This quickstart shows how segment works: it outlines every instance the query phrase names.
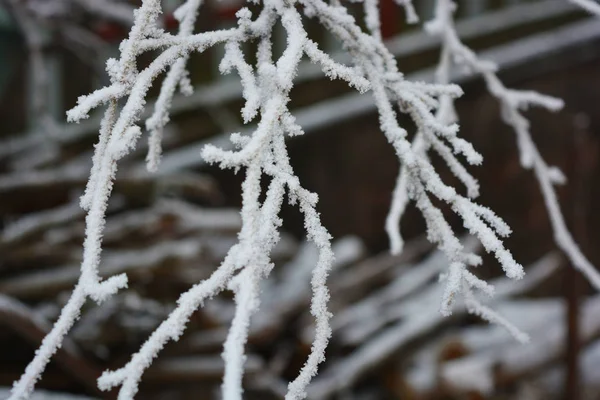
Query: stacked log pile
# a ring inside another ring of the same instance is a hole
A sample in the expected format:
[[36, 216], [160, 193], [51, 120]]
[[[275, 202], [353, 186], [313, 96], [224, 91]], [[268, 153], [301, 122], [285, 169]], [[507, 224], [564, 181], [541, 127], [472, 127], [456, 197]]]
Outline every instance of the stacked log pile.
[[[334, 331], [327, 360], [308, 393], [311, 398], [396, 398], [419, 399], [460, 398], [466, 394], [495, 399], [501, 393], [542, 398], [558, 391], [556, 377], [563, 373], [564, 305], [559, 297], [531, 298], [526, 296], [556, 274], [561, 259], [550, 253], [528, 268], [527, 278], [515, 284], [499, 277], [495, 282], [497, 294], [489, 303], [534, 337], [528, 346], [517, 345], [500, 327], [481, 324], [458, 304], [451, 318], [442, 318], [438, 311], [442, 287], [436, 282], [447, 266], [445, 259], [422, 238], [410, 241], [401, 256], [383, 254], [368, 256], [359, 238], [347, 237], [335, 241], [337, 264], [329, 280]], [[238, 209], [218, 207], [222, 197], [214, 178], [193, 172], [151, 176], [137, 171], [141, 153], [124, 162], [110, 207], [104, 238], [105, 247], [100, 270], [106, 274], [127, 272], [131, 287], [100, 306], [90, 303], [39, 386], [49, 390], [73, 393], [111, 399], [115, 393], [99, 393], [95, 381], [103, 369], [120, 366], [172, 309], [179, 293], [208, 276], [234, 242], [240, 225]], [[57, 156], [28, 169], [17, 161], [34, 152], [41, 142], [3, 155], [1, 181], [3, 226], [0, 236], [0, 316], [2, 344], [0, 385], [7, 387], [16, 379], [58, 314], [78, 275], [84, 231], [83, 213], [77, 202], [88, 164], [86, 151], [65, 161], [66, 149], [58, 144]], [[315, 249], [290, 235], [284, 235], [273, 256], [277, 266], [272, 277], [262, 289], [262, 306], [251, 327], [245, 382], [247, 398], [280, 398], [308, 353], [313, 329], [309, 311], [310, 274], [318, 256]], [[234, 310], [229, 293], [209, 301], [194, 316], [182, 340], [170, 345], [145, 376], [140, 399], [184, 399], [201, 396], [218, 398], [223, 365], [220, 353]], [[600, 361], [598, 348], [600, 297], [591, 297], [582, 306], [583, 362], [592, 365]], [[594, 368], [588, 368], [583, 377], [592, 391]], [[466, 245], [476, 250], [475, 242], [465, 237]], [[39, 398], [53, 398], [40, 391]]]
[[[438, 311], [443, 289], [436, 282], [447, 267], [446, 259], [421, 238], [411, 240], [401, 256], [368, 254], [359, 238], [347, 237], [335, 241], [337, 264], [330, 278], [333, 336], [322, 371], [310, 387], [309, 398], [378, 399], [559, 399], [565, 370], [566, 312], [562, 298], [538, 289], [556, 278], [562, 262], [556, 254], [548, 254], [526, 268], [528, 277], [517, 283], [496, 279], [497, 295], [487, 303], [533, 336], [530, 345], [517, 344], [499, 327], [482, 324], [458, 303], [451, 318], [443, 318]], [[203, 165], [198, 153], [205, 139], [218, 133], [238, 130], [239, 83], [221, 80], [201, 88], [190, 98], [177, 97], [174, 105], [179, 117], [166, 129], [164, 166], [157, 176], [144, 172], [143, 160], [146, 146], [142, 143], [133, 155], [122, 161], [109, 208], [100, 270], [107, 275], [124, 272], [129, 276], [130, 288], [100, 306], [90, 303], [45, 375], [35, 399], [115, 398], [115, 393], [98, 392], [95, 381], [103, 369], [121, 367], [173, 308], [179, 294], [211, 273], [237, 238], [240, 222], [238, 209], [222, 206], [236, 202], [227, 198], [216, 176], [182, 169]], [[70, 126], [51, 124], [26, 135], [5, 136], [0, 143], [0, 384], [6, 390], [20, 374], [61, 309], [78, 276], [84, 233], [84, 213], [77, 203], [88, 176], [98, 120], [91, 117], [89, 124]], [[310, 273], [316, 261], [316, 250], [292, 235], [283, 235], [273, 257], [277, 265], [269, 282], [262, 289], [262, 307], [252, 322], [244, 384], [246, 398], [282, 399], [288, 381], [293, 378], [308, 355], [313, 326], [310, 314]], [[218, 398], [223, 367], [222, 346], [234, 311], [229, 292], [209, 301], [194, 315], [183, 338], [169, 346], [144, 377], [139, 399]], [[316, 77], [319, 70], [307, 65], [300, 72], [298, 118], [308, 131], [322, 130], [340, 121], [370, 113], [364, 100]], [[581, 307], [581, 383], [590, 399], [599, 394], [600, 340], [600, 296], [586, 298]], [[438, 57], [430, 54], [437, 44], [416, 33], [389, 43], [399, 57], [418, 61], [408, 69], [421, 79], [429, 78], [431, 71], [420, 69]], [[563, 18], [564, 1], [549, 1], [548, 12], [552, 18]], [[466, 21], [464, 32], [472, 37], [491, 23]], [[406, 53], [407, 43], [416, 44], [417, 57]], [[534, 14], [513, 11], [509, 16]], [[229, 143], [225, 135], [213, 140]], [[72, 31], [65, 31], [66, 38], [74, 38]], [[465, 238], [468, 247], [477, 245]]]

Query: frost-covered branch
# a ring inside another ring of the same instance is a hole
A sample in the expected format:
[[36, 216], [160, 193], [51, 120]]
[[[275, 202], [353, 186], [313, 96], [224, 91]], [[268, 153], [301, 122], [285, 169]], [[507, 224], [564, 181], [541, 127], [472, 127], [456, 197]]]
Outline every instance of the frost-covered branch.
[[[432, 203], [430, 195], [445, 202], [463, 219], [464, 225], [471, 233], [480, 239], [485, 249], [495, 255], [509, 278], [520, 279], [523, 275], [522, 267], [514, 261], [509, 251], [504, 248], [500, 239], [510, 234], [510, 228], [489, 209], [475, 203], [470, 199], [479, 196], [479, 184], [467, 171], [456, 156], [463, 155], [469, 164], [476, 165], [482, 163], [482, 158], [467, 141], [457, 136], [458, 127], [455, 122], [452, 99], [463, 93], [449, 84], [449, 70], [451, 53], [444, 47], [438, 74], [438, 84], [432, 85], [395, 83], [393, 87], [396, 91], [393, 99], [399, 103], [401, 109], [410, 114], [417, 126], [417, 133], [412, 143], [405, 140], [406, 132], [398, 131], [402, 141], [395, 146], [401, 161], [401, 167], [386, 224], [391, 246], [392, 253], [400, 253], [403, 243], [399, 230], [400, 220], [409, 201], [414, 200], [425, 219], [429, 239], [438, 244], [448, 258], [450, 265], [448, 273], [443, 275], [446, 285], [440, 312], [444, 315], [448, 315], [457, 294], [464, 293], [469, 299], [475, 299], [470, 290], [475, 289], [493, 296], [493, 288], [467, 270], [467, 266], [477, 266], [480, 262], [479, 257], [466, 253], [440, 210]], [[426, 152], [432, 149], [447, 163], [452, 173], [466, 186], [468, 198], [458, 194], [455, 189], [444, 184], [429, 162]], [[384, 90], [374, 91], [382, 119], [382, 130], [388, 132], [388, 139], [393, 143], [398, 140], [387, 126], [394, 127], [396, 118]], [[500, 322], [513, 332], [517, 332], [516, 328], [503, 319], [493, 315], [473, 300], [467, 303], [472, 311], [495, 322]], [[526, 335], [519, 333], [515, 337], [523, 339]], [[434, 116], [431, 109], [437, 110]]]
[[[510, 381], [520, 376], [544, 369], [555, 360], [564, 356], [565, 349], [563, 345], [567, 331], [562, 323], [566, 312], [564, 301], [553, 300], [545, 300], [523, 300], [506, 302], [500, 306], [511, 319], [521, 321], [538, 334], [539, 340], [525, 347], [508, 342], [503, 343], [497, 339], [499, 334], [491, 327], [467, 330], [460, 339], [473, 354], [446, 363], [442, 366], [440, 376], [456, 389], [466, 390], [477, 390], [483, 394], [491, 394], [494, 389], [494, 375], [500, 373], [502, 381]], [[582, 329], [580, 341], [585, 344], [600, 334], [600, 325], [595, 317], [600, 307], [599, 297], [597, 295], [586, 300], [582, 305], [581, 319]], [[544, 318], [536, 317], [543, 314]]]
[[[191, 95], [193, 91], [186, 67], [189, 55], [185, 55], [177, 60], [171, 67], [165, 78], [158, 98], [155, 105], [155, 110], [151, 117], [146, 120], [146, 129], [150, 132], [149, 143], [149, 148], [147, 157], [148, 169], [153, 172], [157, 170], [162, 150], [162, 140], [163, 130], [169, 119], [169, 110], [176, 89], [178, 85], [182, 94]], [[183, 3], [174, 13], [175, 18], [179, 21], [180, 25], [178, 37], [185, 38], [192, 35], [198, 12], [202, 0], [194, 0]]]
[[[354, 350], [330, 365], [310, 388], [310, 397], [317, 399], [327, 398], [334, 393], [352, 388], [359, 379], [370, 373], [375, 365], [380, 365], [391, 359], [402, 350], [415, 343], [416, 338], [426, 337], [430, 334], [439, 334], [445, 324], [459, 321], [470, 309], [461, 304], [456, 304], [454, 312], [450, 318], [439, 315], [439, 297], [445, 289], [435, 283], [431, 284], [431, 278], [447, 267], [443, 252], [438, 252], [400, 274], [396, 279], [353, 305], [346, 308], [347, 312], [338, 313], [333, 322], [335, 337], [341, 338], [344, 344], [357, 346]], [[506, 277], [497, 278], [491, 283], [497, 288], [496, 295], [490, 302], [495, 308], [508, 298], [521, 295], [535, 287], [558, 270], [560, 259], [555, 255], [549, 255], [530, 266], [528, 274], [516, 284]], [[505, 326], [498, 324], [497, 330], [501, 330], [514, 339], [514, 332], [507, 330]], [[465, 243], [465, 248], [474, 250], [474, 242], [470, 240]], [[524, 346], [518, 343], [519, 348]]]
[[[548, 165], [542, 157], [531, 136], [529, 122], [522, 112], [530, 106], [537, 106], [552, 111], [560, 110], [563, 106], [562, 100], [531, 91], [507, 89], [496, 74], [496, 67], [493, 63], [479, 59], [475, 53], [461, 42], [454, 27], [453, 15], [456, 5], [450, 0], [437, 0], [434, 19], [426, 25], [428, 32], [441, 38], [442, 42], [442, 57], [437, 71], [438, 81], [447, 82], [452, 61], [472, 72], [482, 76], [490, 93], [500, 101], [504, 121], [512, 127], [517, 137], [521, 164], [525, 169], [533, 169], [540, 186], [548, 211], [556, 243], [567, 256], [574, 267], [580, 271], [596, 289], [600, 291], [600, 274], [580, 250], [567, 227], [553, 185], [564, 184], [566, 180], [561, 171], [556, 167]], [[451, 101], [449, 100], [449, 115], [453, 115]]]
[[419, 22], [419, 18], [414, 7], [413, 0], [396, 0], [396, 3], [404, 8], [406, 16], [406, 21], [411, 24]]
[[[334, 260], [329, 234], [319, 219], [317, 195], [304, 188], [291, 166], [285, 138], [304, 134], [290, 109], [290, 97], [299, 64], [305, 56], [320, 67], [329, 78], [343, 80], [362, 93], [370, 91], [378, 111], [381, 130], [397, 154], [401, 168], [387, 226], [395, 254], [403, 249], [398, 222], [408, 201], [414, 201], [426, 221], [428, 239], [441, 249], [449, 265], [443, 290], [435, 291], [436, 305], [442, 296], [442, 315], [449, 315], [458, 295], [463, 293], [466, 310], [505, 327], [523, 342], [526, 336], [502, 317], [480, 303], [474, 293], [493, 294], [492, 287], [468, 270], [482, 261], [459, 241], [438, 204], [445, 204], [462, 219], [464, 225], [499, 262], [508, 279], [521, 279], [524, 271], [501, 241], [511, 230], [495, 213], [471, 200], [478, 195], [478, 185], [457, 157], [462, 155], [470, 165], [483, 161], [471, 144], [458, 137], [451, 101], [463, 93], [459, 87], [449, 83], [448, 70], [458, 39], [454, 36], [445, 44], [438, 83], [408, 82], [399, 70], [395, 58], [382, 42], [376, 0], [364, 0], [366, 25], [370, 33], [365, 33], [343, 5], [316, 0], [264, 0], [256, 16], [246, 7], [236, 12], [237, 24], [230, 29], [193, 33], [200, 0], [186, 0], [174, 14], [180, 23], [178, 35], [165, 32], [159, 23], [161, 1], [145, 0], [135, 14], [130, 34], [121, 44], [119, 58], [106, 61], [111, 84], [81, 98], [66, 115], [71, 123], [85, 120], [94, 108], [105, 107], [87, 186], [79, 204], [87, 213], [83, 256], [78, 283], [60, 317], [26, 371], [13, 388], [12, 400], [27, 398], [50, 359], [77, 318], [88, 297], [100, 303], [128, 284], [124, 273], [102, 279], [99, 270], [106, 220], [106, 213], [119, 161], [134, 149], [142, 133], [140, 125], [149, 89], [159, 75], [166, 73], [153, 114], [144, 122], [150, 134], [147, 167], [151, 172], [159, 168], [162, 136], [177, 86], [187, 95], [192, 91], [186, 67], [189, 56], [219, 45], [225, 49], [220, 65], [221, 72], [239, 74], [245, 103], [240, 111], [244, 123], [257, 122], [252, 132], [230, 134], [233, 150], [207, 145], [201, 155], [207, 162], [236, 171], [243, 170], [241, 224], [238, 239], [212, 274], [181, 295], [174, 309], [123, 367], [104, 373], [97, 382], [102, 390], [119, 387], [119, 399], [132, 399], [137, 392], [141, 377], [168, 342], [179, 340], [193, 313], [207, 301], [227, 289], [234, 293], [236, 308], [223, 351], [225, 370], [222, 389], [225, 400], [241, 399], [246, 344], [249, 338], [252, 316], [258, 311], [260, 287], [273, 268], [272, 253], [280, 238], [280, 212], [284, 200], [300, 209], [308, 238], [317, 248], [318, 256], [310, 279], [311, 311], [316, 326], [311, 350], [296, 379], [289, 384], [286, 399], [306, 398], [306, 388], [322, 363], [331, 332], [326, 281]], [[333, 59], [308, 38], [301, 13], [314, 18], [341, 41], [352, 62], [347, 66]], [[443, 182], [426, 154], [431, 149], [445, 160], [453, 174], [466, 186], [467, 197]], [[554, 108], [556, 101], [533, 93], [509, 93], [509, 111], [529, 102]], [[271, 39], [277, 22], [282, 24], [287, 41], [283, 54], [274, 60]], [[412, 143], [407, 131], [398, 124], [398, 111], [410, 116], [418, 130]], [[525, 126], [519, 129], [520, 145], [531, 153], [532, 146]], [[139, 55], [151, 51], [157, 56], [143, 69], [138, 64]], [[417, 18], [411, 1], [398, 0], [412, 22]], [[247, 56], [247, 43], [256, 44], [256, 57]], [[438, 315], [419, 322], [428, 325], [437, 321]], [[437, 25], [450, 26], [449, 16]], [[465, 51], [465, 56], [476, 61], [474, 54]], [[504, 94], [496, 82], [492, 88]]]

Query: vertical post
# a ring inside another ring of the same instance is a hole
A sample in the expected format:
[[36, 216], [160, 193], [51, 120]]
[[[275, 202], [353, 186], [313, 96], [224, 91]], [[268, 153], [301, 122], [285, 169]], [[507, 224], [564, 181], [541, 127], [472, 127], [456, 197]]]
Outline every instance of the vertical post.
[[417, 10], [419, 16], [422, 21], [428, 21], [433, 17], [435, 4], [434, 0], [422, 0], [418, 1], [415, 1], [414, 4]]
[[[590, 194], [589, 193], [591, 172], [596, 162], [595, 148], [588, 130], [589, 124], [589, 116], [582, 114], [575, 116], [573, 137], [574, 145], [573, 155], [575, 159], [573, 167], [574, 184], [573, 195], [573, 228], [575, 239], [583, 250], [587, 245], [587, 226], [586, 222], [589, 209]], [[565, 347], [566, 353], [566, 369], [564, 399], [569, 400], [577, 400], [581, 399], [580, 386], [580, 351], [581, 347], [579, 319], [580, 309], [580, 299], [584, 286], [579, 272], [572, 268], [568, 268], [566, 272], [565, 289], [565, 294], [567, 306], [567, 313], [566, 317], [567, 331]]]
[[27, 113], [28, 129], [31, 131], [39, 130], [44, 131], [48, 128], [48, 118], [52, 116], [50, 105], [52, 99], [50, 93], [51, 83], [55, 76], [51, 76], [52, 73], [56, 74], [58, 72], [56, 68], [56, 63], [49, 62], [50, 58], [46, 49], [50, 43], [50, 35], [44, 28], [32, 23], [26, 27], [31, 31], [24, 31], [28, 49], [27, 68]]
[[[570, 266], [566, 268], [565, 290], [565, 294], [567, 306], [566, 321], [567, 331], [565, 347], [566, 355], [566, 371], [564, 400], [579, 400], [579, 354], [580, 350], [579, 309], [579, 295], [580, 279], [579, 272]], [[578, 240], [581, 244], [579, 237]]]
[[485, 12], [489, 7], [489, 0], [466, 0], [464, 6], [464, 14], [466, 18], [477, 16]]
[[49, 78], [47, 100], [49, 102], [48, 107], [48, 112], [53, 121], [59, 121], [64, 122], [63, 101], [63, 62], [61, 54], [57, 51], [54, 51], [47, 56], [47, 69]]

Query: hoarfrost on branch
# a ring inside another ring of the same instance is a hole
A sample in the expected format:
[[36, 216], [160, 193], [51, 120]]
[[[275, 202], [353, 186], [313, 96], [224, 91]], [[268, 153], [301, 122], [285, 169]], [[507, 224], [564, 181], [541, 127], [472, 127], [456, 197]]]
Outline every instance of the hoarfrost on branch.
[[[79, 316], [82, 307], [88, 297], [100, 303], [128, 285], [124, 273], [102, 280], [98, 273], [106, 211], [119, 161], [133, 149], [142, 134], [140, 118], [150, 86], [159, 75], [166, 73], [153, 114], [144, 122], [149, 134], [148, 170], [159, 169], [162, 134], [176, 89], [187, 95], [193, 91], [186, 68], [189, 56], [220, 44], [226, 48], [219, 69], [224, 74], [235, 72], [240, 76], [245, 103], [240, 113], [245, 123], [259, 120], [252, 135], [230, 134], [236, 150], [228, 151], [208, 144], [201, 154], [207, 162], [245, 173], [239, 239], [213, 274], [181, 295], [175, 308], [124, 367], [103, 373], [98, 382], [101, 389], [119, 388], [119, 399], [131, 399], [136, 395], [141, 377], [167, 342], [180, 338], [192, 313], [207, 300], [225, 290], [232, 290], [237, 307], [223, 351], [225, 370], [222, 388], [224, 399], [241, 399], [243, 392], [244, 351], [252, 315], [258, 310], [261, 284], [274, 267], [269, 254], [279, 239], [280, 209], [285, 200], [301, 209], [308, 238], [318, 247], [319, 256], [311, 278], [312, 301], [311, 312], [315, 319], [316, 330], [311, 352], [296, 379], [289, 384], [286, 399], [306, 398], [306, 388], [322, 362], [331, 333], [326, 280], [334, 259], [329, 234], [319, 219], [316, 194], [305, 189], [291, 167], [285, 138], [304, 134], [287, 105], [298, 66], [304, 56], [319, 66], [329, 78], [343, 80], [361, 93], [370, 92], [378, 111], [381, 130], [395, 150], [401, 166], [386, 227], [394, 254], [402, 251], [403, 242], [398, 225], [408, 202], [413, 200], [426, 222], [428, 238], [447, 256], [448, 270], [440, 277], [445, 284], [440, 312], [450, 316], [456, 298], [463, 294], [466, 310], [505, 327], [519, 341], [527, 341], [527, 335], [477, 299], [475, 291], [492, 296], [495, 288], [474, 275], [468, 268], [480, 264], [482, 259], [464, 248], [436, 203], [445, 202], [462, 220], [465, 227], [498, 261], [509, 279], [521, 279], [525, 273], [501, 240], [512, 232], [505, 222], [491, 210], [474, 202], [480, 187], [464, 166], [462, 158], [470, 165], [480, 165], [483, 160], [470, 143], [459, 137], [453, 102], [463, 91], [449, 81], [451, 63], [458, 63], [483, 76], [491, 93], [501, 101], [505, 121], [515, 129], [523, 166], [534, 169], [549, 210], [557, 243], [596, 288], [600, 288], [599, 275], [579, 250], [566, 227], [552, 186], [565, 180], [558, 170], [545, 164], [529, 134], [529, 124], [520, 110], [532, 104], [555, 111], [563, 105], [561, 101], [541, 94], [507, 89], [496, 76], [494, 65], [481, 60], [459, 40], [453, 25], [454, 2], [447, 0], [437, 0], [434, 19], [425, 25], [428, 32], [442, 39], [442, 49], [436, 83], [412, 82], [405, 80], [395, 60], [382, 41], [377, 0], [363, 0], [367, 32], [363, 31], [353, 16], [338, 1], [306, 0], [264, 0], [257, 16], [245, 7], [237, 11], [237, 24], [234, 28], [198, 33], [193, 30], [202, 0], [186, 0], [174, 14], [180, 24], [176, 36], [160, 28], [161, 1], [145, 0], [135, 14], [129, 37], [121, 43], [119, 59], [108, 59], [106, 66], [112, 84], [80, 98], [77, 105], [67, 113], [69, 121], [80, 122], [95, 108], [105, 106], [90, 177], [80, 205], [87, 211], [83, 260], [79, 280], [61, 315], [12, 391], [11, 400], [28, 398], [47, 364]], [[341, 42], [353, 61], [351, 66], [338, 63], [309, 38], [303, 24], [303, 17], [314, 18]], [[440, 155], [454, 175], [465, 185], [466, 195], [444, 183], [427, 157], [430, 150]], [[288, 42], [283, 54], [275, 60], [271, 49], [275, 23], [282, 23]], [[398, 122], [397, 112], [408, 114], [418, 128], [413, 140]], [[419, 21], [411, 0], [396, 0], [405, 10], [408, 23]], [[256, 64], [250, 64], [244, 55], [244, 43], [257, 43]], [[153, 50], [158, 54], [146, 68], [138, 69], [137, 56]], [[595, 4], [584, 0], [570, 0], [594, 12]]]

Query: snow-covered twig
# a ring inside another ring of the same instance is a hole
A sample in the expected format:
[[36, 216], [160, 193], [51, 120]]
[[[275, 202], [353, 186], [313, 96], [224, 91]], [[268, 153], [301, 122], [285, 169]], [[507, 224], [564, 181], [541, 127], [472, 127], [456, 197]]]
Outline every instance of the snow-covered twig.
[[[171, 67], [165, 78], [158, 98], [155, 104], [155, 110], [151, 117], [146, 120], [146, 129], [150, 132], [149, 143], [149, 148], [147, 158], [147, 165], [149, 171], [156, 172], [160, 161], [163, 129], [169, 120], [169, 113], [172, 100], [176, 87], [179, 86], [182, 94], [191, 95], [193, 91], [186, 68], [189, 55], [185, 55], [177, 60]], [[174, 13], [175, 18], [179, 21], [180, 25], [178, 36], [184, 38], [192, 35], [198, 12], [202, 0], [191, 0], [184, 3]]]
[[[560, 359], [565, 350], [563, 344], [565, 340], [565, 328], [562, 324], [566, 310], [564, 303], [558, 300], [532, 300], [524, 301], [505, 301], [500, 307], [513, 319], [517, 319], [530, 324], [532, 330], [540, 333], [538, 341], [531, 343], [527, 346], [521, 346], [508, 342], [503, 345], [496, 344], [495, 348], [483, 347], [473, 354], [444, 364], [441, 369], [442, 378], [446, 379], [451, 386], [465, 391], [470, 390], [477, 390], [484, 394], [493, 393], [494, 374], [500, 372], [504, 380], [508, 381], [524, 374], [530, 374], [534, 371], [546, 367], [554, 360]], [[598, 336], [600, 332], [600, 325], [595, 317], [600, 309], [600, 299], [597, 295], [585, 301], [582, 307], [581, 320], [582, 325], [581, 342], [585, 343]], [[488, 338], [494, 335], [493, 328], [488, 327], [464, 336], [463, 341], [470, 351], [469, 341], [484, 335]], [[537, 315], [544, 316], [540, 321], [536, 321]]]
[[406, 21], [411, 24], [419, 22], [419, 18], [416, 12], [413, 2], [413, 0], [396, 0], [396, 3], [404, 8], [406, 16]]
[[[377, 1], [365, 0], [367, 25], [371, 32], [366, 34], [343, 6], [318, 0], [265, 0], [257, 16], [253, 16], [248, 7], [237, 10], [237, 25], [229, 29], [192, 33], [201, 0], [186, 0], [175, 14], [181, 25], [178, 35], [165, 32], [157, 21], [162, 9], [160, 0], [144, 0], [136, 13], [129, 37], [120, 45], [120, 57], [106, 62], [111, 84], [80, 98], [77, 105], [66, 114], [70, 121], [77, 122], [87, 118], [92, 109], [105, 106], [89, 180], [80, 204], [87, 212], [83, 259], [79, 281], [58, 321], [22, 377], [13, 388], [13, 400], [27, 397], [51, 357], [76, 319], [87, 297], [101, 302], [128, 284], [124, 273], [101, 280], [99, 268], [107, 206], [119, 161], [133, 149], [142, 133], [139, 125], [149, 88], [158, 76], [168, 70], [152, 116], [145, 122], [150, 134], [148, 168], [155, 171], [160, 158], [161, 132], [168, 120], [173, 93], [178, 85], [187, 93], [190, 89], [185, 64], [192, 53], [204, 51], [216, 45], [224, 45], [225, 53], [220, 65], [221, 73], [239, 73], [245, 103], [241, 111], [245, 124], [257, 119], [256, 129], [246, 134], [233, 133], [230, 138], [235, 150], [206, 145], [201, 155], [207, 162], [246, 173], [242, 188], [241, 226], [238, 239], [213, 274], [181, 295], [174, 310], [123, 367], [103, 374], [98, 383], [103, 390], [119, 386], [119, 399], [132, 399], [135, 395], [142, 375], [166, 344], [181, 337], [193, 312], [207, 300], [228, 288], [235, 293], [237, 307], [224, 349], [225, 373], [223, 392], [226, 399], [241, 399], [244, 352], [252, 316], [257, 311], [260, 285], [273, 269], [272, 252], [280, 237], [280, 211], [285, 198], [302, 213], [308, 238], [319, 251], [311, 279], [311, 311], [316, 327], [311, 351], [297, 378], [289, 384], [286, 399], [306, 398], [306, 388], [322, 362], [331, 333], [326, 280], [334, 260], [329, 234], [321, 222], [317, 207], [318, 196], [304, 188], [291, 167], [285, 138], [304, 133], [289, 109], [290, 95], [301, 59], [305, 56], [318, 65], [329, 78], [343, 80], [360, 92], [371, 91], [379, 116], [381, 129], [394, 149], [402, 166], [400, 192], [396, 194], [393, 209], [398, 218], [407, 200], [414, 201], [425, 219], [429, 240], [437, 244], [451, 264], [442, 297], [442, 313], [448, 315], [457, 293], [466, 293], [468, 310], [510, 327], [508, 323], [477, 302], [472, 294], [474, 288], [491, 295], [491, 287], [466, 269], [480, 262], [480, 258], [466, 250], [454, 233], [436, 202], [446, 203], [463, 221], [464, 225], [499, 262], [509, 280], [523, 278], [523, 270], [500, 240], [511, 232], [508, 226], [490, 210], [471, 201], [477, 194], [477, 184], [455, 156], [461, 153], [471, 165], [481, 163], [481, 157], [470, 144], [457, 136], [458, 128], [451, 116], [451, 99], [461, 95], [461, 89], [443, 79], [437, 84], [407, 81], [398, 69], [395, 58], [382, 42], [376, 17]], [[344, 65], [333, 59], [308, 38], [300, 12], [313, 16], [342, 42], [352, 61], [352, 66]], [[468, 197], [460, 195], [456, 189], [443, 183], [424, 151], [431, 148], [438, 153], [467, 188]], [[273, 28], [280, 21], [287, 39], [287, 47], [276, 61], [271, 50]], [[397, 111], [410, 116], [418, 128], [417, 139], [411, 143], [406, 130], [398, 124]], [[247, 62], [242, 44], [257, 43], [256, 63]], [[154, 50], [157, 55], [149, 65], [140, 69], [137, 63], [139, 55]], [[518, 97], [523, 102], [547, 102], [531, 94]], [[401, 1], [411, 19], [412, 1]], [[399, 251], [402, 243], [397, 240], [394, 251]]]
[[[553, 186], [565, 183], [565, 177], [559, 169], [546, 163], [532, 139], [528, 121], [522, 111], [531, 106], [542, 107], [550, 111], [560, 110], [563, 106], [562, 100], [535, 92], [509, 89], [505, 87], [496, 74], [496, 67], [493, 63], [479, 59], [475, 53], [461, 42], [454, 27], [453, 15], [456, 6], [452, 0], [437, 0], [434, 19], [427, 24], [426, 28], [433, 35], [440, 37], [442, 41], [442, 56], [437, 73], [439, 82], [447, 82], [451, 61], [465, 67], [471, 72], [482, 76], [490, 93], [500, 101], [504, 121], [513, 128], [517, 137], [521, 164], [525, 169], [533, 169], [540, 186], [548, 211], [556, 243], [567, 256], [574, 267], [580, 271], [596, 289], [600, 291], [600, 274], [580, 250], [567, 227]], [[451, 109], [451, 99], [447, 108]]]
[[[480, 263], [480, 258], [465, 252], [440, 210], [433, 205], [430, 194], [450, 204], [453, 211], [460, 215], [466, 228], [474, 235], [478, 237], [487, 251], [495, 254], [508, 277], [519, 280], [523, 275], [522, 267], [513, 260], [511, 254], [503, 247], [499, 237], [507, 237], [511, 232], [510, 228], [488, 208], [479, 205], [469, 200], [479, 195], [479, 184], [467, 171], [455, 155], [462, 154], [470, 165], [476, 165], [482, 163], [482, 158], [467, 141], [457, 136], [458, 127], [454, 123], [456, 118], [452, 103], [458, 92], [447, 89], [450, 76], [451, 48], [443, 46], [442, 57], [437, 73], [438, 85], [429, 85], [425, 91], [416, 84], [408, 84], [399, 88], [394, 99], [410, 114], [417, 125], [417, 133], [412, 143], [406, 142], [402, 144], [404, 153], [410, 154], [409, 162], [401, 157], [401, 167], [386, 224], [392, 252], [397, 253], [402, 250], [403, 243], [399, 230], [400, 220], [409, 201], [414, 199], [426, 222], [429, 239], [438, 244], [448, 258], [450, 265], [448, 273], [444, 275], [446, 285], [440, 310], [443, 315], [450, 315], [451, 306], [458, 294], [463, 293], [472, 300], [471, 288], [493, 295], [493, 288], [467, 270], [467, 266], [474, 266]], [[426, 151], [431, 149], [443, 158], [452, 173], [466, 186], [468, 198], [461, 196], [455, 189], [444, 185], [429, 163]], [[493, 316], [484, 307], [476, 304], [473, 299], [469, 304], [472, 310], [479, 310], [478, 314], [484, 318]], [[438, 3], [438, 14], [441, 6], [451, 8], [451, 3]], [[431, 108], [437, 109], [435, 116], [430, 113]], [[518, 333], [517, 338], [523, 339], [524, 335]], [[506, 324], [514, 331], [514, 326]], [[437, 94], [438, 100], [431, 96]], [[497, 323], [502, 319], [494, 318]]]
[[[350, 343], [359, 344], [356, 349], [328, 367], [310, 388], [310, 397], [318, 399], [325, 398], [336, 392], [349, 388], [374, 367], [390, 359], [402, 349], [417, 338], [422, 337], [470, 311], [463, 306], [455, 305], [455, 311], [449, 319], [436, 312], [439, 305], [439, 298], [444, 289], [438, 285], [430, 285], [420, 290], [416, 290], [412, 296], [397, 302], [393, 302], [375, 312], [370, 312], [367, 320], [360, 306], [353, 308], [359, 315], [343, 317], [346, 321], [355, 319], [355, 324], [341, 326], [334, 320], [333, 325], [341, 328], [333, 332], [338, 336], [356, 335]], [[510, 279], [503, 277], [493, 280], [492, 285], [498, 288], [496, 295], [490, 303], [496, 305], [510, 297], [517, 296], [530, 290], [558, 270], [560, 259], [555, 255], [548, 255], [530, 267], [526, 277], [515, 284]], [[361, 304], [367, 304], [385, 295], [390, 289], [386, 287], [371, 295], [372, 299], [365, 299]], [[439, 270], [442, 266], [439, 255], [431, 257], [432, 267]], [[419, 275], [416, 270], [411, 273], [406, 272], [397, 278], [414, 279]], [[510, 330], [501, 325], [496, 329], [503, 329], [507, 334], [511, 334]], [[369, 329], [368, 325], [375, 325], [374, 329]], [[419, 285], [418, 280], [414, 280], [414, 284]], [[392, 282], [389, 286], [397, 284]], [[427, 262], [420, 266], [426, 266]]]

